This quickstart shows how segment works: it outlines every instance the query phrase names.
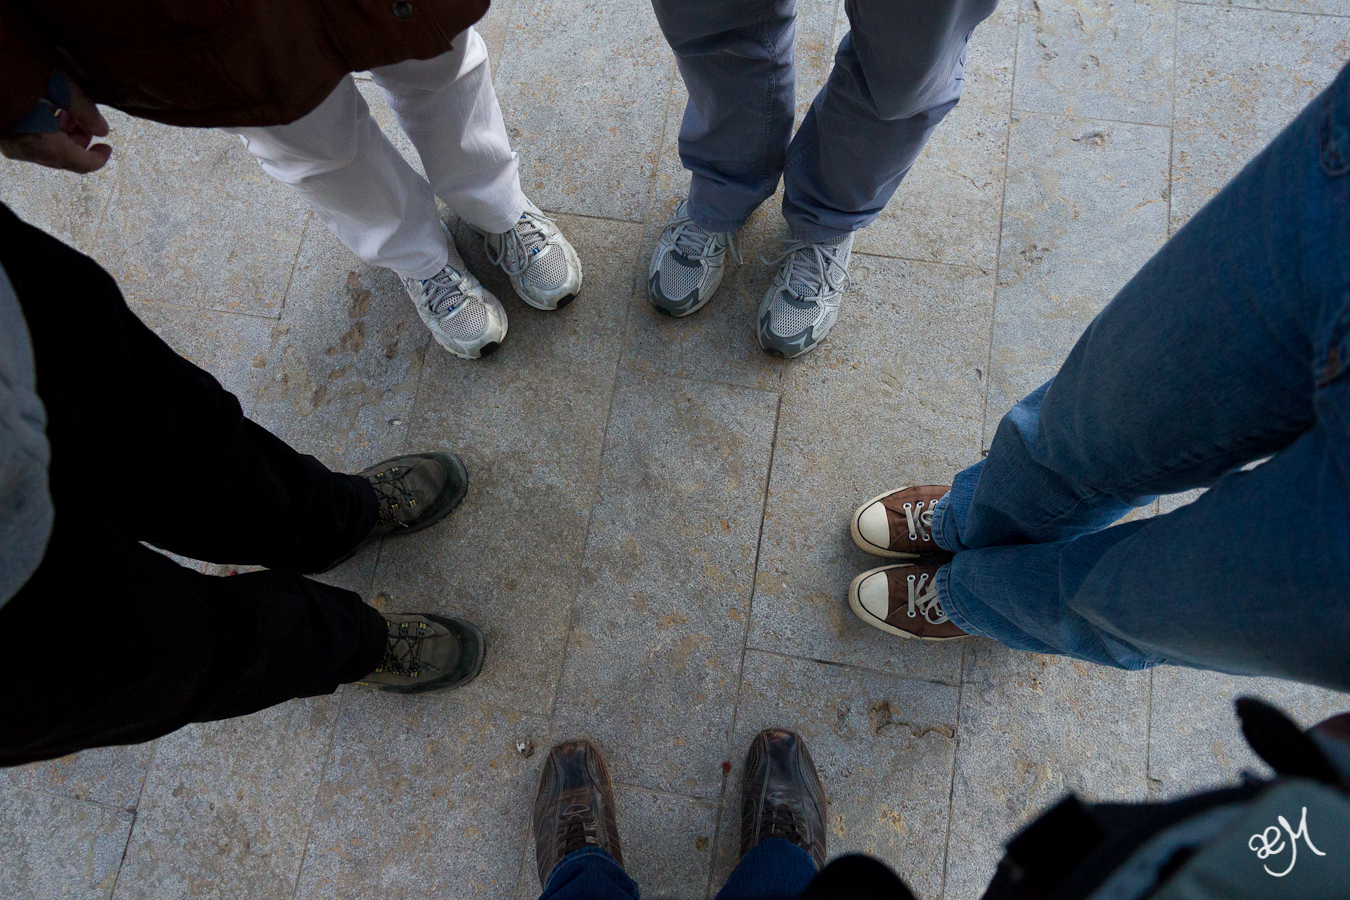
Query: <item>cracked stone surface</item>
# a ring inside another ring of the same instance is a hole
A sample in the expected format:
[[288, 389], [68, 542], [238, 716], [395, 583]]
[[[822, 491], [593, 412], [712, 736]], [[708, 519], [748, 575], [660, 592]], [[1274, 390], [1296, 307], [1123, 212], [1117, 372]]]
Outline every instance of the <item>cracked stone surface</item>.
[[[111, 112], [113, 163], [87, 178], [0, 160], [0, 201], [102, 262], [149, 325], [239, 396], [248, 414], [303, 451], [350, 472], [397, 452], [446, 447], [466, 458], [471, 483], [465, 503], [437, 529], [369, 546], [323, 579], [356, 591], [381, 610], [424, 609], [472, 618], [490, 641], [483, 676], [457, 694], [396, 698], [351, 686], [229, 722], [195, 725], [146, 745], [95, 750], [0, 773], [0, 895], [9, 898], [520, 898], [539, 895], [528, 812], [550, 744], [586, 735], [610, 760], [627, 863], [648, 897], [712, 898], [736, 860], [743, 754], [758, 729], [791, 726], [805, 736], [826, 787], [830, 852], [870, 851], [896, 866], [923, 900], [975, 900], [1012, 832], [1071, 789], [1090, 799], [1168, 798], [1265, 770], [1240, 739], [1231, 702], [1243, 694], [1265, 697], [1306, 725], [1350, 707], [1350, 697], [1304, 685], [1173, 668], [1131, 673], [1009, 650], [986, 639], [939, 646], [893, 639], [856, 621], [846, 605], [848, 579], [879, 562], [854, 548], [846, 524], [857, 503], [904, 483], [944, 483], [985, 449], [1003, 412], [1055, 370], [1083, 328], [1130, 276], [1350, 59], [1350, 0], [1137, 0], [1006, 0], [970, 40], [965, 93], [876, 222], [860, 234], [839, 326], [818, 351], [786, 364], [758, 351], [753, 321], [784, 226], [776, 196], [743, 229], [744, 264], [732, 264], [714, 303], [684, 321], [659, 316], [645, 299], [647, 254], [687, 183], [676, 144], [686, 93], [646, 3], [499, 0], [482, 26], [526, 191], [574, 240], [587, 270], [579, 301], [555, 314], [526, 308], [465, 226], [449, 221], [463, 257], [507, 308], [512, 332], [498, 354], [477, 363], [454, 360], [429, 339], [397, 278], [352, 256], [288, 190], [269, 181], [234, 138], [216, 131], [166, 128]], [[842, 0], [801, 0], [797, 37], [799, 116], [824, 82], [848, 23]], [[357, 74], [360, 90], [397, 147], [420, 164], [369, 75]], [[1131, 514], [1166, 514], [1198, 496], [1188, 491]]]

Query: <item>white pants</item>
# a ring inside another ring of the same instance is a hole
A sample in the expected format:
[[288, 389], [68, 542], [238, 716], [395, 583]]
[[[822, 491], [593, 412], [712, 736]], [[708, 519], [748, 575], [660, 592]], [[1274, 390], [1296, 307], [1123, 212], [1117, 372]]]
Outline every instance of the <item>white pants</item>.
[[455, 38], [452, 51], [426, 61], [413, 60], [372, 70], [372, 75], [419, 154], [430, 183], [411, 168], [379, 128], [350, 75], [313, 111], [289, 125], [233, 130], [271, 176], [292, 187], [345, 245], [367, 262], [393, 269], [402, 275], [425, 280], [435, 274], [447, 263], [447, 245], [439, 224], [435, 195], [467, 222], [489, 232], [505, 232], [515, 225], [527, 203], [519, 185], [517, 156], [511, 148], [492, 85], [486, 45], [472, 27]]

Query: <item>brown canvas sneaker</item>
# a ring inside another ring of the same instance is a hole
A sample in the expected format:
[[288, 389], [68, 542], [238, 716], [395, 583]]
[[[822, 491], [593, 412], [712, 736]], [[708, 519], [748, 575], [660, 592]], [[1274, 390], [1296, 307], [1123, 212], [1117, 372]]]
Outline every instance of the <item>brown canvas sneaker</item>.
[[385, 460], [358, 473], [370, 483], [376, 494], [379, 505], [378, 520], [372, 531], [354, 547], [330, 564], [323, 572], [335, 567], [350, 558], [364, 545], [391, 534], [411, 534], [439, 522], [459, 505], [467, 494], [468, 472], [459, 455], [443, 452], [411, 453]]
[[932, 540], [932, 517], [934, 504], [950, 490], [950, 486], [914, 486], [881, 494], [859, 507], [852, 518], [850, 531], [856, 545], [869, 553], [890, 558], [912, 559], [924, 554], [945, 552]]
[[623, 863], [617, 826], [613, 792], [608, 772], [600, 752], [588, 741], [579, 738], [554, 746], [545, 762], [533, 811], [537, 864], [541, 887], [545, 886], [554, 867], [570, 853], [588, 847], [598, 847], [609, 853], [622, 868]]
[[378, 668], [355, 683], [387, 692], [413, 694], [450, 690], [467, 684], [480, 673], [485, 655], [485, 639], [478, 628], [463, 620], [431, 614], [385, 614], [388, 630], [385, 654]]
[[790, 731], [779, 729], [766, 729], [758, 734], [752, 743], [745, 762], [742, 790], [743, 794], [740, 856], [744, 856], [763, 839], [771, 837], [783, 838], [809, 853], [818, 870], [823, 867], [826, 855], [826, 837], [825, 830], [826, 800], [812, 759], [801, 737]]
[[901, 637], [928, 640], [951, 640], [969, 635], [951, 622], [941, 607], [934, 582], [939, 566], [921, 566], [905, 563], [872, 569], [856, 577], [849, 587], [849, 605], [859, 618], [876, 628]]

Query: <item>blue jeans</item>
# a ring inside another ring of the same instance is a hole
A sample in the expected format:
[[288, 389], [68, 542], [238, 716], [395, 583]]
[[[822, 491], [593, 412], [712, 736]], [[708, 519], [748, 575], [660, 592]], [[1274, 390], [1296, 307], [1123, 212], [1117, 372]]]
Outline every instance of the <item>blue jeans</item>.
[[839, 45], [831, 74], [793, 138], [795, 107], [794, 50], [796, 0], [652, 0], [658, 21], [675, 54], [689, 97], [678, 139], [682, 163], [692, 174], [688, 209], [693, 222], [710, 231], [736, 231], [762, 202], [774, 194], [780, 176], [786, 180], [783, 212], [795, 239], [819, 241], [841, 236], [869, 224], [884, 208], [935, 127], [960, 98], [966, 43], [975, 26], [993, 12], [997, 0], [845, 0], [851, 29]]
[[[805, 851], [786, 840], [768, 837], [752, 848], [734, 870], [715, 900], [792, 900], [814, 888], [812, 896], [835, 898], [843, 895], [842, 887], [847, 886], [859, 896], [891, 897], [897, 900], [914, 900], [905, 885], [883, 865], [872, 859], [860, 856], [844, 856], [834, 861], [818, 874], [814, 863]], [[638, 887], [611, 855], [598, 848], [585, 848], [568, 855], [553, 869], [540, 900], [640, 900]]]
[[[935, 540], [956, 556], [936, 577], [943, 608], [959, 627], [1017, 648], [1134, 669], [1169, 663], [1247, 675], [1269, 675], [1350, 691], [1350, 173], [1350, 72], [1349, 68], [1150, 260], [1088, 327], [1053, 380], [1024, 398], [1002, 419], [986, 459], [960, 473], [934, 515]], [[1208, 487], [1198, 501], [1168, 514], [1112, 526], [1123, 514], [1161, 494]], [[1269, 455], [1270, 460], [1246, 472], [1239, 468]]]

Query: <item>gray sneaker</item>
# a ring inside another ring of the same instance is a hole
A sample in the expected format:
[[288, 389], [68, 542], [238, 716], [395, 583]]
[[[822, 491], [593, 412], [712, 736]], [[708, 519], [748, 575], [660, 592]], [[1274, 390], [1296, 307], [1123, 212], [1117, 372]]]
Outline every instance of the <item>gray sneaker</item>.
[[824, 339], [836, 323], [843, 294], [849, 286], [848, 266], [850, 261], [853, 236], [849, 235], [824, 242], [789, 241], [777, 260], [764, 261], [781, 263], [775, 277], [759, 306], [758, 319], [758, 339], [762, 348], [772, 355], [792, 359], [811, 350]]
[[507, 317], [499, 302], [468, 270], [457, 251], [452, 237], [442, 224], [448, 245], [449, 257], [444, 268], [430, 278], [423, 280], [404, 277], [404, 284], [422, 319], [440, 345], [459, 358], [474, 359], [489, 355], [497, 349], [508, 331]]
[[386, 614], [387, 636], [385, 653], [377, 668], [355, 683], [392, 693], [415, 694], [450, 690], [467, 684], [480, 673], [485, 655], [485, 639], [478, 628], [463, 620], [432, 614]]
[[530, 306], [543, 310], [561, 309], [573, 301], [582, 287], [583, 273], [577, 253], [558, 228], [556, 223], [530, 202], [513, 229], [503, 233], [489, 233], [470, 225], [475, 231], [483, 236], [488, 260], [507, 274], [517, 294]]
[[735, 232], [707, 232], [694, 223], [687, 213], [687, 200], [682, 200], [660, 234], [649, 265], [649, 299], [658, 311], [674, 317], [687, 316], [699, 310], [711, 300], [723, 277], [725, 260], [728, 250], [737, 263], [742, 262]]

